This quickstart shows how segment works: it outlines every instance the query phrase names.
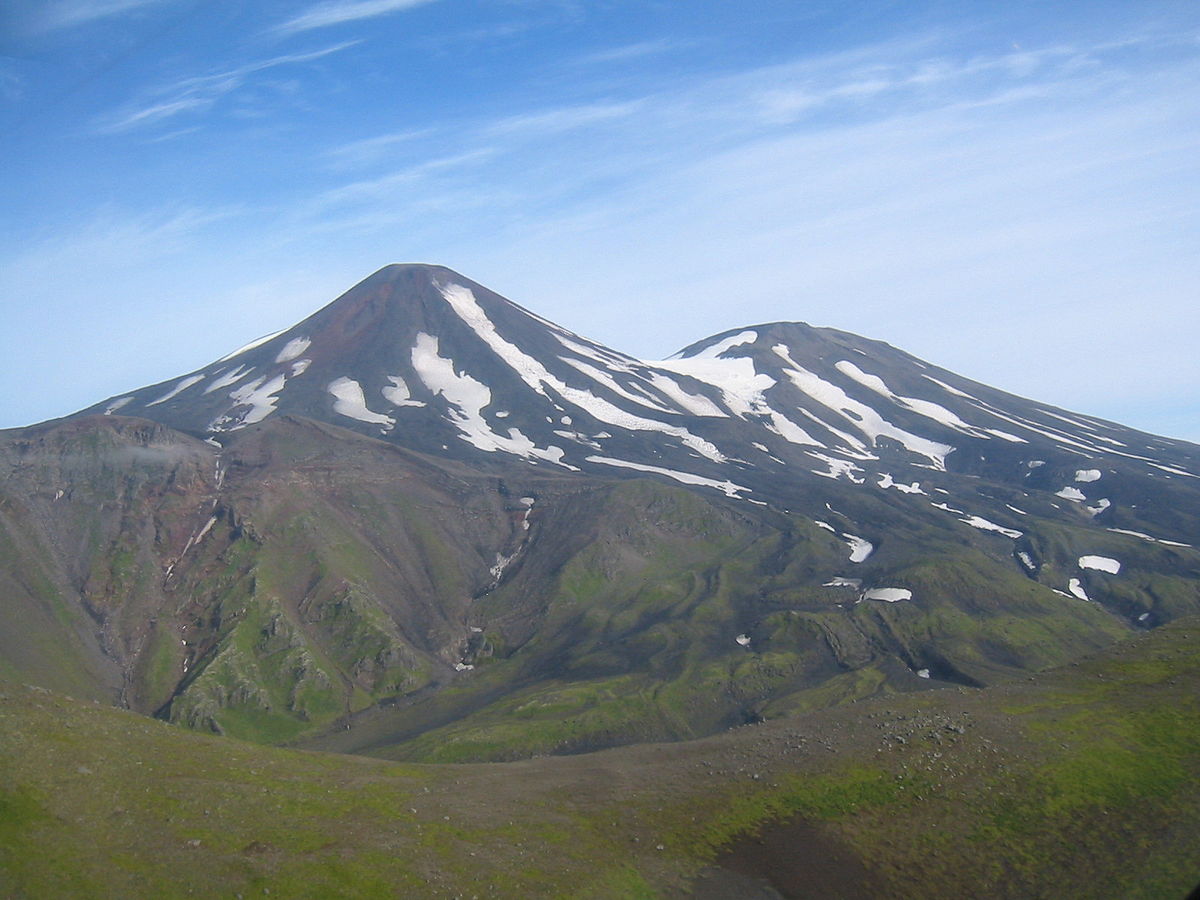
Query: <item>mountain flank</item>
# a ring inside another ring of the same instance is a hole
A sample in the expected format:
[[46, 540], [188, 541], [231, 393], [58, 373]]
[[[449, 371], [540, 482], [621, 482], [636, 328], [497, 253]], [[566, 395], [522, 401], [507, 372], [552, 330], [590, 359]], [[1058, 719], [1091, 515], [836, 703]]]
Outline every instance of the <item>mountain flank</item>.
[[695, 342], [667, 361], [642, 361], [577, 335], [440, 266], [398, 265], [382, 269], [312, 316], [191, 373], [102, 401], [66, 419], [0, 433], [0, 602], [14, 627], [0, 634], [0, 665], [12, 676], [198, 729], [245, 739], [422, 761], [505, 760], [699, 736], [884, 695], [1000, 684], [1074, 659], [1200, 610], [1200, 448], [1006, 394], [869, 339], [795, 322], [741, 327]]

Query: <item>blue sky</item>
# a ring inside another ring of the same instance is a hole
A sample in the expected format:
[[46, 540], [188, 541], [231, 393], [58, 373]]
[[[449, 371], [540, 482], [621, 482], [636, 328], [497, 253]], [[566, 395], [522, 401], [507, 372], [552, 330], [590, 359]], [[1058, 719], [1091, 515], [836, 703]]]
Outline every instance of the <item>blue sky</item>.
[[257, 336], [293, 324], [387, 262], [444, 263], [561, 325], [644, 358], [661, 358], [710, 333], [765, 321], [798, 320], [861, 333], [1006, 390], [1171, 436], [1200, 442], [1200, 9], [1194, 2], [718, 2], [714, 0], [329, 0], [325, 2], [190, 0], [5, 0], [0, 19], [0, 428], [37, 422], [199, 367]]

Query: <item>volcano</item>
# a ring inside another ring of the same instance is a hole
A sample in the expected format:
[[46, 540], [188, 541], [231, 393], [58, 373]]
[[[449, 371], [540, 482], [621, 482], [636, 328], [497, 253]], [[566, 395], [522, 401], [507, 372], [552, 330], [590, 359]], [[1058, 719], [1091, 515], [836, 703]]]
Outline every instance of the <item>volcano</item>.
[[937, 367], [875, 340], [792, 321], [740, 327], [694, 342], [666, 361], [642, 361], [561, 328], [443, 266], [388, 265], [307, 319], [193, 372], [104, 400], [68, 418], [0, 434], [0, 456], [11, 473], [0, 489], [6, 613], [22, 626], [0, 635], [0, 657], [32, 678], [195, 727], [261, 740], [426, 760], [499, 759], [704, 735], [735, 725], [895, 691], [987, 685], [1062, 663], [1200, 608], [1200, 447], [1021, 398]]

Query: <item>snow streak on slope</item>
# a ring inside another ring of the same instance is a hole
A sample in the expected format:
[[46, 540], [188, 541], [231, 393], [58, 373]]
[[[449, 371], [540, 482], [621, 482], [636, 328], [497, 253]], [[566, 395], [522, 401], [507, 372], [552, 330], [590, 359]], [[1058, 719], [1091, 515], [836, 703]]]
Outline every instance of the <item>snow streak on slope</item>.
[[631, 402], [655, 412], [670, 414], [675, 411], [645, 396], [640, 396], [625, 388], [619, 384], [610, 372], [578, 359], [563, 356], [559, 357], [562, 361], [613, 393]]
[[277, 364], [293, 360], [301, 356], [311, 344], [311, 339], [304, 337], [299, 337], [289, 341], [277, 355], [274, 360]]
[[980, 437], [996, 436], [1017, 443], [1028, 443], [1023, 439], [1011, 434], [993, 429], [982, 429], [965, 422], [953, 412], [938, 404], [924, 400], [895, 394], [880, 377], [866, 373], [849, 361], [839, 361], [834, 365], [839, 371], [865, 387], [901, 406], [945, 426], [969, 435]]
[[777, 383], [768, 375], [757, 372], [751, 359], [743, 358], [722, 359], [698, 356], [681, 359], [672, 359], [652, 364], [657, 367], [679, 373], [715, 387], [721, 394], [721, 398], [727, 409], [740, 418], [758, 417], [769, 419], [768, 430], [792, 443], [821, 447], [826, 446], [785, 416], [769, 406], [765, 398], [765, 392]]
[[838, 413], [866, 436], [874, 446], [880, 437], [886, 437], [898, 441], [909, 451], [929, 458], [937, 469], [945, 470], [945, 456], [955, 448], [919, 436], [898, 427], [885, 419], [874, 409], [848, 396], [843, 389], [823, 379], [794, 361], [786, 345], [777, 343], [771, 350], [791, 367], [783, 371], [796, 387], [812, 399]]
[[393, 406], [402, 406], [425, 407], [425, 402], [411, 399], [411, 394], [407, 383], [401, 375], [390, 375], [386, 377], [392, 384], [381, 388], [381, 393]]
[[202, 380], [205, 376], [201, 374], [189, 376], [181, 380], [171, 391], [155, 400], [146, 404], [146, 406], [154, 406], [163, 403], [172, 399], [191, 386]]
[[244, 345], [236, 350], [217, 360], [218, 363], [226, 362], [240, 355], [256, 348], [266, 343], [283, 334], [288, 329], [284, 329], [260, 337]]
[[214, 392], [224, 387], [230, 386], [250, 374], [254, 369], [252, 368], [239, 365], [228, 371], [218, 373], [212, 382], [204, 388], [204, 393], [206, 394]]
[[[263, 376], [232, 392], [229, 397], [235, 402], [227, 413], [219, 417], [210, 424], [208, 430], [212, 432], [232, 431], [262, 421], [274, 411], [286, 381], [284, 374], [279, 374], [269, 380]], [[250, 407], [245, 411], [236, 415], [234, 411], [243, 407]]]
[[1095, 555], [1086, 555], [1079, 558], [1078, 563], [1079, 567], [1085, 569], [1091, 569], [1104, 572], [1111, 574], [1118, 574], [1121, 568], [1121, 564], [1118, 560], [1107, 557]]
[[615, 467], [626, 468], [663, 475], [686, 484], [698, 485], [712, 487], [722, 491], [729, 497], [737, 497], [740, 492], [748, 492], [749, 489], [728, 481], [721, 481], [662, 467], [643, 464], [628, 461], [597, 456], [589, 456], [586, 461]]
[[343, 376], [328, 384], [327, 390], [335, 399], [333, 405], [334, 412], [370, 424], [378, 424], [384, 426], [384, 432], [395, 426], [395, 418], [374, 412], [367, 408], [365, 397], [361, 385], [353, 379]]
[[[432, 454], [502, 453], [527, 461], [644, 472], [799, 511], [807, 493], [859, 489], [887, 505], [926, 509], [935, 497], [965, 525], [1018, 540], [1011, 513], [1038, 518], [1045, 509], [1020, 502], [1018, 493], [977, 495], [962, 478], [1009, 481], [1026, 497], [1037, 496], [1064, 516], [1159, 530], [1159, 524], [1125, 499], [1136, 497], [1119, 456], [1144, 462], [1159, 483], [1176, 475], [1193, 477], [1195, 454], [1170, 442], [1017, 398], [932, 367], [884, 345], [801, 323], [780, 322], [734, 331], [701, 341], [664, 362], [640, 361], [531, 314], [443, 269], [398, 266], [404, 277], [378, 277], [292, 329], [260, 338], [203, 370], [100, 403], [90, 411], [143, 415], [203, 436], [252, 426], [279, 410], [351, 427]], [[1032, 518], [1021, 530], [1037, 532]], [[412, 429], [395, 427], [406, 417]]]
[[546, 369], [542, 363], [502, 337], [468, 288], [450, 283], [438, 288], [455, 312], [488, 346], [503, 361], [530, 387], [545, 398], [550, 399], [547, 389], [552, 390], [564, 400], [588, 413], [597, 420], [629, 430], [658, 432], [671, 436], [711, 461], [724, 463], [725, 457], [714, 445], [683, 428], [634, 415], [587, 391], [569, 386]]
[[489, 452], [501, 451], [523, 457], [541, 459], [563, 465], [564, 450], [554, 445], [541, 449], [516, 428], [509, 428], [507, 436], [492, 431], [483, 415], [483, 410], [491, 405], [492, 399], [490, 388], [466, 374], [459, 375], [452, 360], [440, 356], [438, 338], [419, 333], [411, 355], [412, 365], [426, 386], [436, 395], [441, 395], [450, 405], [449, 418], [459, 429], [464, 440], [481, 450]]

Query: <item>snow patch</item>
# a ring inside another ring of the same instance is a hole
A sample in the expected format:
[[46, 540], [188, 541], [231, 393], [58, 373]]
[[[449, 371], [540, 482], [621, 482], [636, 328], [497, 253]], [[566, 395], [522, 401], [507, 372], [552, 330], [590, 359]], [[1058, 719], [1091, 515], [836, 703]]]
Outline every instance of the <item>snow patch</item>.
[[1122, 534], [1137, 537], [1150, 542], [1171, 546], [1186, 548], [1190, 548], [1194, 545], [1175, 541], [1156, 538], [1144, 533], [1135, 531], [1113, 528], [1108, 528], [1107, 530], [1114, 533]]
[[675, 411], [644, 395], [639, 395], [627, 390], [614, 378], [610, 372], [579, 360], [560, 356], [559, 359], [617, 395], [652, 411], [669, 414]]
[[959, 520], [977, 529], [996, 532], [1013, 539], [1020, 538], [1023, 533], [1017, 530], [1004, 527], [978, 516], [971, 515]]
[[163, 403], [173, 398], [191, 386], [204, 379], [205, 374], [198, 374], [186, 377], [176, 384], [174, 388], [158, 399], [144, 405], [148, 407]]
[[836, 576], [829, 581], [824, 583], [822, 586], [827, 587], [840, 587], [851, 588], [857, 590], [861, 588], [862, 580], [860, 579], [848, 578], [840, 576]]
[[862, 594], [862, 599], [867, 600], [874, 600], [892, 603], [902, 601], [911, 600], [913, 595], [911, 591], [903, 588], [886, 587], [869, 589]]
[[336, 379], [327, 386], [327, 391], [334, 397], [333, 410], [338, 414], [370, 424], [383, 425], [385, 430], [389, 430], [395, 426], [395, 419], [389, 416], [373, 412], [367, 407], [364, 392], [359, 382], [344, 376]]
[[120, 409], [124, 407], [134, 400], [134, 396], [127, 396], [115, 400], [106, 407], [103, 414], [107, 416], [111, 415]]
[[304, 337], [299, 337], [289, 341], [277, 355], [275, 358], [275, 363], [282, 363], [291, 361], [301, 356], [311, 344], [311, 339]]
[[[1195, 478], [1200, 477], [1192, 473], [1175, 467], [1167, 466], [1152, 462], [1149, 462], [1151, 466], [1164, 472], [1171, 474]], [[1141, 457], [1130, 457], [1137, 459], [1145, 459]], [[1122, 454], [1120, 455], [1131, 456], [1130, 454]]]
[[411, 356], [413, 367], [424, 384], [436, 396], [441, 395], [448, 403], [448, 419], [460, 430], [460, 437], [477, 448], [489, 452], [500, 451], [527, 458], [542, 459], [574, 469], [562, 461], [564, 450], [552, 445], [544, 449], [539, 448], [516, 428], [510, 428], [507, 436], [492, 431], [483, 416], [483, 410], [491, 404], [491, 389], [466, 374], [457, 374], [452, 360], [440, 356], [438, 338], [419, 332]]
[[736, 484], [730, 481], [719, 481], [690, 473], [682, 472], [662, 467], [641, 464], [628, 461], [597, 456], [590, 456], [585, 459], [589, 462], [623, 468], [627, 468], [666, 476], [683, 483], [716, 488], [732, 498], [738, 498], [739, 492], [749, 492], [748, 488]]
[[[753, 330], [744, 330], [737, 334], [720, 340], [692, 354], [685, 358], [692, 359], [715, 359], [734, 347], [755, 342], [758, 338], [757, 332]], [[677, 354], [673, 359], [677, 357], [682, 358]]]
[[672, 436], [701, 455], [715, 462], [725, 462], [726, 458], [714, 445], [683, 428], [634, 415], [586, 391], [569, 386], [545, 369], [542, 363], [501, 336], [470, 290], [460, 285], [450, 284], [438, 289], [454, 311], [502, 361], [506, 363], [532, 389], [547, 399], [554, 400], [547, 392], [548, 387], [564, 400], [582, 409], [598, 420], [630, 430], [654, 431]]
[[1070, 578], [1068, 585], [1068, 590], [1072, 596], [1082, 600], [1089, 601], [1090, 599], [1083, 587], [1079, 578]]
[[[213, 516], [208, 519], [204, 526], [196, 533], [189, 538], [180, 554], [180, 560], [194, 546], [199, 544], [217, 521], [217, 517]], [[168, 576], [171, 570], [174, 566], [173, 562], [168, 570]]]
[[1075, 473], [1075, 481], [1078, 483], [1090, 483], [1099, 480], [1102, 476], [1101, 471], [1096, 469], [1088, 469], [1084, 470], [1077, 470]]
[[205, 394], [211, 393], [224, 387], [231, 386], [254, 371], [253, 368], [239, 365], [231, 370], [218, 375], [204, 390]]
[[975, 400], [976, 398], [969, 394], [951, 386], [927, 374], [922, 374], [922, 377], [927, 379], [953, 395], [959, 397], [967, 399]]
[[579, 432], [571, 430], [556, 429], [553, 433], [558, 436], [590, 448], [597, 451], [602, 452], [603, 448], [600, 444], [590, 439], [585, 435]]
[[1121, 564], [1118, 560], [1107, 557], [1095, 555], [1086, 555], [1079, 558], [1078, 563], [1079, 567], [1083, 569], [1090, 569], [1105, 572], [1111, 574], [1118, 574], [1121, 568]]
[[1027, 443], [1024, 439], [1001, 432], [994, 432], [980, 428], [964, 421], [956, 414], [942, 406], [931, 401], [899, 395], [892, 391], [882, 378], [865, 372], [853, 363], [843, 360], [834, 364], [837, 370], [859, 384], [904, 408], [952, 429], [971, 436], [986, 437], [990, 434], [1004, 437], [1014, 442]]
[[851, 551], [849, 559], [852, 563], [860, 563], [866, 560], [870, 556], [875, 546], [870, 542], [858, 536], [847, 533], [843, 533], [842, 537], [848, 545]]
[[874, 446], [880, 437], [886, 437], [897, 441], [909, 451], [929, 458], [940, 471], [945, 469], [945, 456], [955, 448], [919, 436], [898, 427], [884, 419], [876, 410], [848, 396], [845, 391], [801, 366], [792, 359], [785, 344], [777, 344], [771, 349], [792, 368], [783, 370], [794, 385], [810, 398], [840, 414], [858, 430], [868, 437]]
[[423, 407], [427, 405], [423, 402], [411, 399], [411, 393], [405, 380], [399, 375], [391, 375], [387, 377], [391, 384], [381, 388], [381, 395], [394, 406], [400, 406]]
[[909, 485], [895, 482], [892, 475], [887, 473], [883, 473], [879, 475], [878, 487], [885, 489], [893, 488], [903, 493], [910, 494], [926, 494], [920, 487], [920, 482], [914, 481]]
[[736, 636], [735, 639], [736, 643], [744, 647], [748, 646], [750, 644], [751, 640], [749, 636], [743, 633]]
[[829, 465], [829, 471], [811, 470], [814, 474], [835, 480], [842, 477], [855, 484], [863, 484], [866, 479], [855, 477], [854, 472], [862, 470], [860, 466], [846, 460], [836, 458], [823, 454], [808, 451], [809, 455]]
[[[277, 395], [284, 387], [286, 379], [282, 373], [269, 380], [264, 375], [228, 394], [235, 403], [230, 411], [214, 420], [209, 426], [208, 432], [224, 432], [236, 430], [261, 421], [275, 411], [275, 406], [279, 399]], [[231, 411], [242, 406], [249, 406], [248, 410], [238, 416]]]
[[1071, 486], [1065, 486], [1054, 495], [1058, 497], [1075, 502], [1081, 502], [1087, 499], [1085, 495], [1079, 490]]
[[676, 406], [687, 413], [701, 417], [718, 417], [727, 418], [728, 414], [705, 396], [687, 392], [674, 380], [658, 373], [651, 372], [648, 377], [654, 388], [674, 402]]
[[228, 361], [242, 354], [262, 345], [283, 334], [288, 329], [283, 329], [258, 338], [221, 358], [217, 362], [219, 363]]
[[756, 371], [752, 360], [745, 358], [718, 359], [700, 356], [691, 358], [654, 363], [657, 367], [669, 370], [715, 387], [721, 392], [721, 399], [727, 409], [738, 418], [761, 417], [771, 420], [764, 427], [794, 444], [824, 447], [822, 442], [812, 437], [807, 431], [767, 404], [764, 392], [776, 384], [774, 378]]

